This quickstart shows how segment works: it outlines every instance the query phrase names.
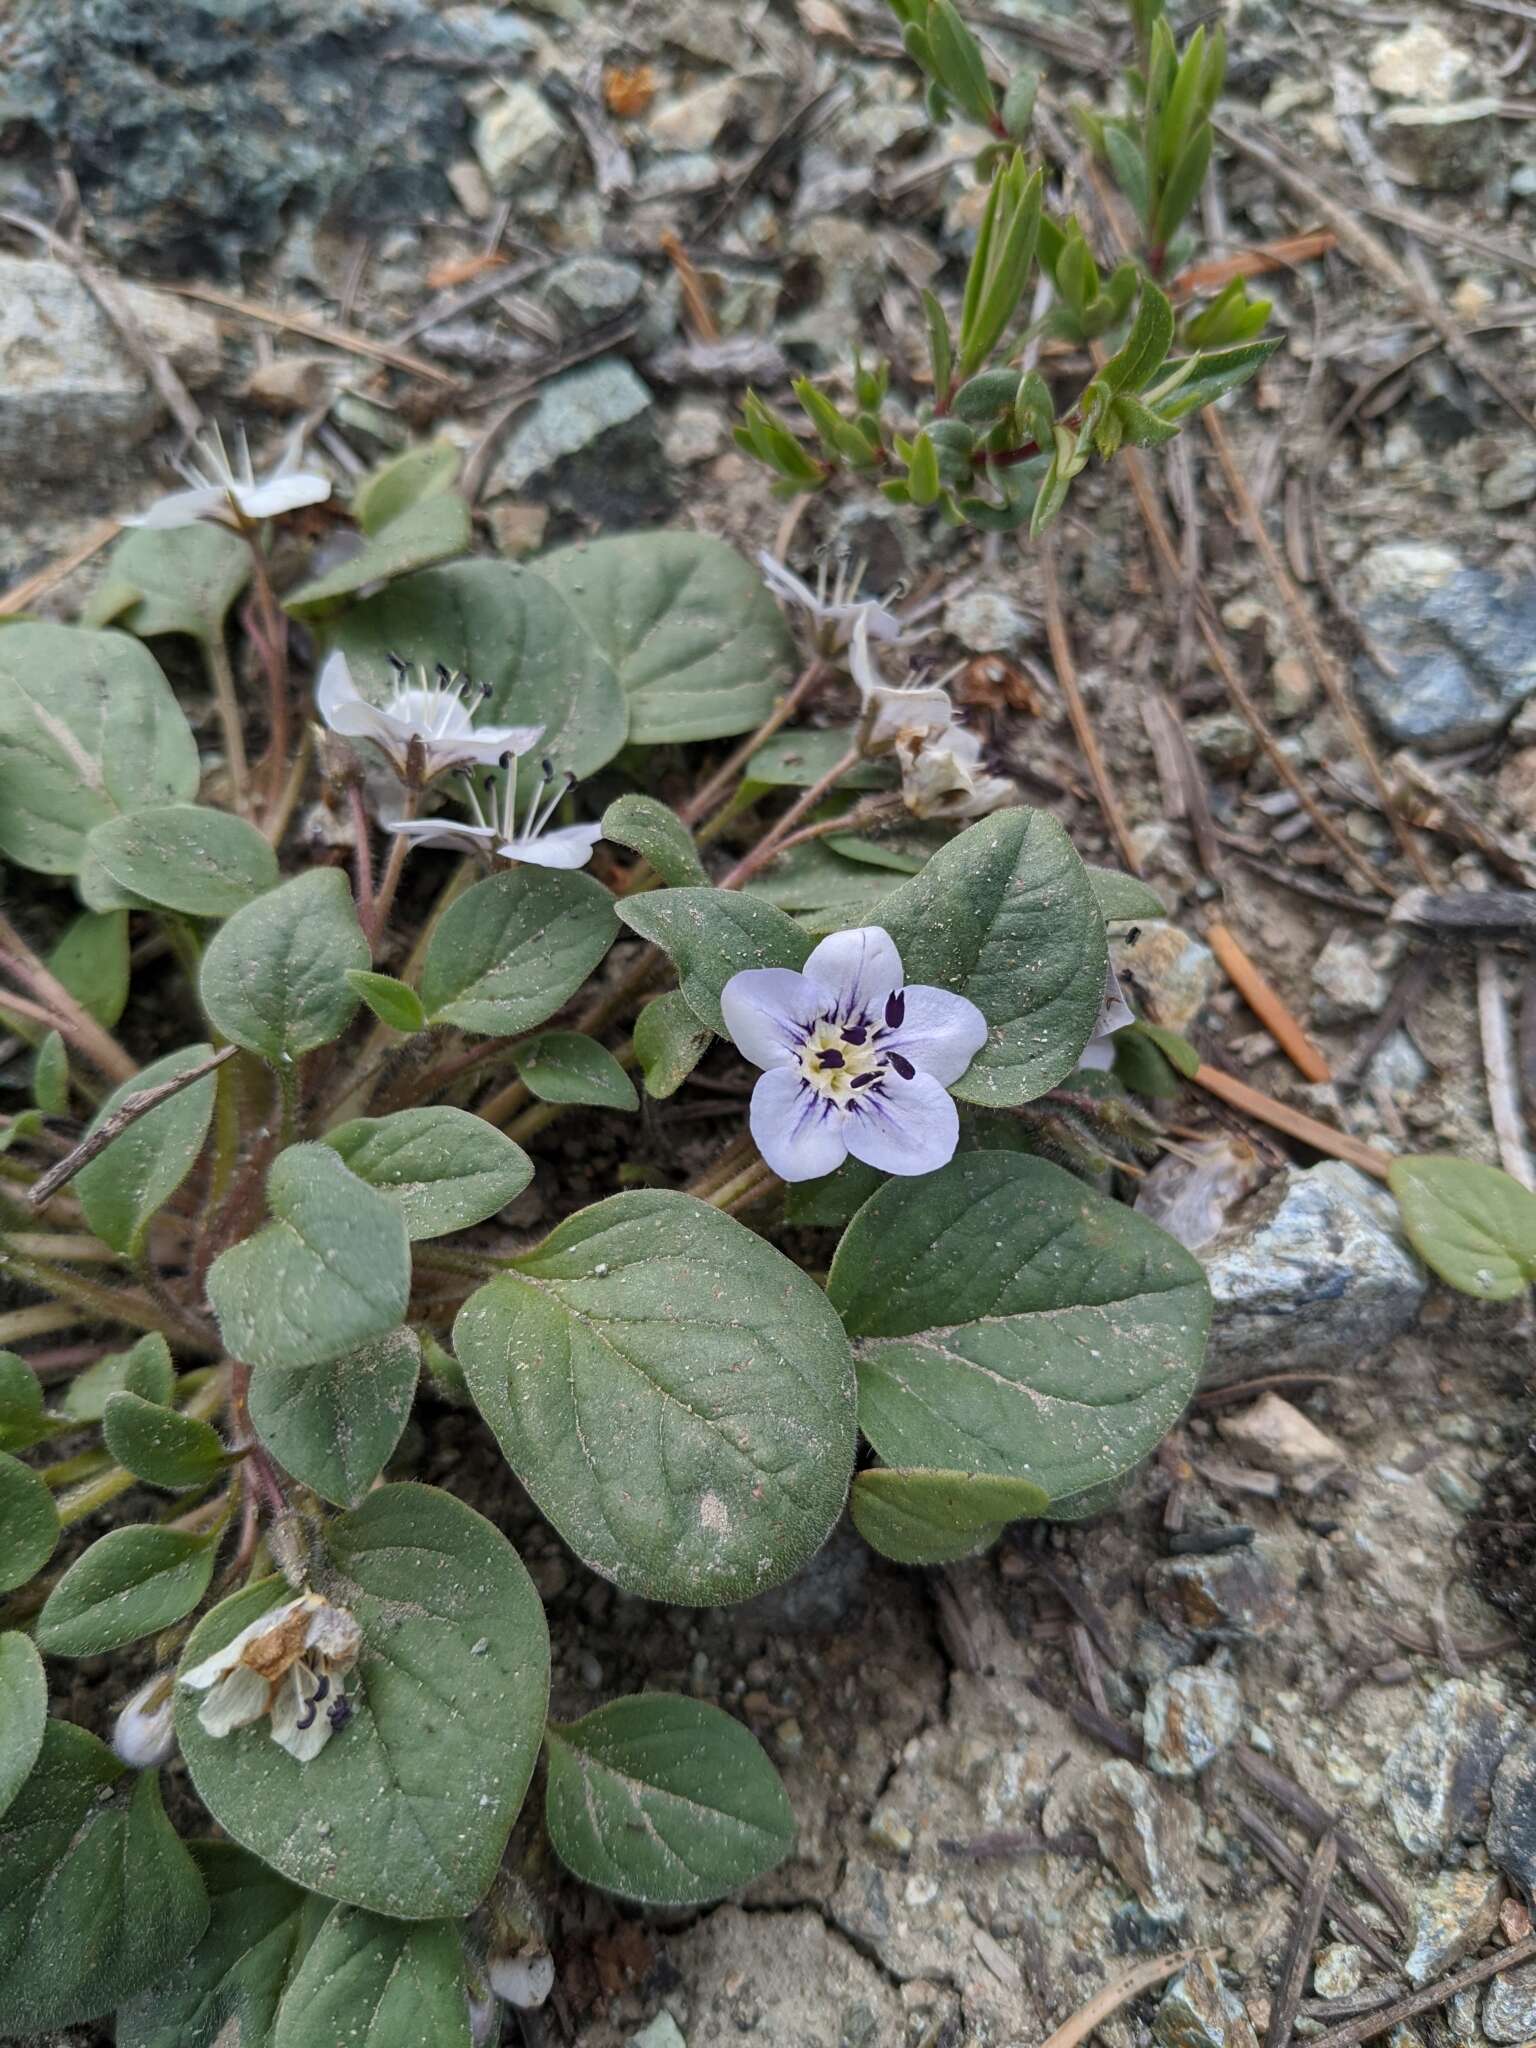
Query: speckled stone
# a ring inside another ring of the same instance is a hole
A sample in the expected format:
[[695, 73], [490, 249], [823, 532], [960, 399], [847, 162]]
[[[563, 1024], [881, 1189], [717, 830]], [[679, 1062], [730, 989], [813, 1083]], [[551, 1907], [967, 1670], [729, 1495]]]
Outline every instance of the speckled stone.
[[1211, 1666], [1181, 1668], [1154, 1683], [1148, 1693], [1143, 1723], [1148, 1765], [1162, 1776], [1186, 1779], [1197, 1777], [1236, 1737], [1242, 1725], [1244, 1707], [1240, 1689], [1230, 1672]]
[[1504, 1747], [1507, 1717], [1482, 1693], [1465, 1680], [1452, 1680], [1438, 1687], [1405, 1737], [1386, 1759], [1382, 1775], [1384, 1801], [1400, 1841], [1411, 1856], [1440, 1857], [1458, 1838], [1482, 1836], [1489, 1809], [1490, 1787]]

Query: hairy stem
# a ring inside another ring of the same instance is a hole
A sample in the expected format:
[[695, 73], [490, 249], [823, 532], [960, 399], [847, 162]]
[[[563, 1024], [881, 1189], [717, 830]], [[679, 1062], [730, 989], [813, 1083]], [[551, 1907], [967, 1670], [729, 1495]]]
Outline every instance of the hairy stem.
[[205, 666], [218, 714], [235, 806], [243, 816], [249, 807], [249, 771], [234, 674], [223, 635], [220, 631], [209, 634], [201, 643]]

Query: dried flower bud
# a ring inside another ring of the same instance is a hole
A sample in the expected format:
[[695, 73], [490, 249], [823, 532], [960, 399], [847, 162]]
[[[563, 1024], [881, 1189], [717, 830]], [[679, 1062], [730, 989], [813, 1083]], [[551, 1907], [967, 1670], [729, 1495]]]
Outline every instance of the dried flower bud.
[[547, 1951], [529, 1955], [491, 1957], [488, 1961], [487, 1968], [490, 1983], [497, 1996], [510, 2006], [520, 2010], [530, 2010], [542, 2006], [549, 1996], [555, 1981], [555, 1964]]
[[170, 1760], [177, 1748], [173, 1724], [173, 1673], [161, 1671], [134, 1692], [119, 1711], [113, 1730], [112, 1745], [121, 1761], [136, 1769], [154, 1768]]

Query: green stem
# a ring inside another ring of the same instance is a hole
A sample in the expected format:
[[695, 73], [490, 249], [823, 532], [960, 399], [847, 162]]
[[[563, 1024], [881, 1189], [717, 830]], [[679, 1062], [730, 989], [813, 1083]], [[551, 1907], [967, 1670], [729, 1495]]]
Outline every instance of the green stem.
[[125, 1290], [108, 1287], [24, 1254], [16, 1253], [0, 1241], [0, 1273], [76, 1307], [69, 1321], [80, 1321], [82, 1310], [94, 1317], [204, 1345], [205, 1334], [179, 1313], [174, 1317], [147, 1299]]
[[76, 1326], [83, 1318], [77, 1308], [45, 1304], [41, 1304], [0, 1315], [0, 1348], [29, 1338], [52, 1334]]
[[249, 771], [234, 675], [221, 629], [201, 641], [205, 666], [218, 711], [235, 805], [243, 816], [249, 810]]

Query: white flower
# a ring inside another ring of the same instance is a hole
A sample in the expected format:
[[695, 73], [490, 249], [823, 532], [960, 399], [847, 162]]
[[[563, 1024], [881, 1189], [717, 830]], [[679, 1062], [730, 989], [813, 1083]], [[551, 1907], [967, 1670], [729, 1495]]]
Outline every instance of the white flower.
[[891, 1175], [923, 1175], [948, 1163], [958, 1144], [958, 1113], [946, 1087], [961, 1077], [988, 1037], [987, 1020], [968, 998], [931, 986], [904, 987], [902, 963], [890, 935], [877, 926], [830, 935], [813, 949], [802, 972], [752, 968], [732, 977], [721, 992], [725, 1026], [738, 1049], [764, 1071], [752, 1094], [749, 1125], [763, 1159], [784, 1181], [807, 1181], [832, 1172], [848, 1155]]
[[498, 807], [494, 783], [487, 782], [484, 801], [471, 780], [466, 793], [475, 816], [471, 822], [438, 818], [392, 822], [386, 829], [414, 843], [472, 852], [493, 849], [508, 861], [573, 871], [586, 865], [602, 835], [601, 823], [545, 829], [559, 804], [577, 779], [573, 774], [557, 775], [549, 759], [541, 761], [541, 779], [532, 791], [520, 829], [515, 815], [516, 777], [508, 772]]
[[546, 2002], [554, 1985], [556, 1972], [552, 1957], [546, 1951], [529, 1955], [491, 1957], [488, 1961], [487, 1968], [490, 1983], [497, 1996], [507, 2004], [519, 2010], [534, 2010]]
[[424, 665], [413, 671], [395, 655], [389, 657], [396, 678], [393, 692], [381, 706], [368, 701], [357, 689], [344, 654], [336, 649], [323, 664], [317, 687], [317, 707], [328, 728], [346, 738], [369, 740], [383, 752], [400, 779], [418, 787], [448, 771], [467, 766], [491, 766], [528, 751], [542, 736], [543, 726], [475, 726], [472, 707], [488, 692], [489, 686], [477, 686], [439, 664], [430, 678]]
[[317, 472], [301, 470], [302, 428], [290, 438], [274, 471], [265, 480], [256, 480], [244, 429], [240, 436], [240, 469], [231, 462], [217, 427], [194, 444], [195, 457], [183, 457], [175, 465], [189, 487], [160, 499], [145, 515], [123, 521], [124, 525], [161, 529], [185, 527], [206, 518], [224, 518], [233, 510], [240, 521], [254, 523], [327, 500], [332, 494], [332, 480]]
[[914, 738], [930, 739], [949, 730], [957, 711], [942, 681], [931, 683], [921, 676], [901, 684], [891, 684], [880, 671], [869, 642], [869, 623], [863, 616], [855, 622], [849, 646], [849, 670], [859, 694], [861, 706], [859, 746], [866, 755], [874, 756], [894, 750], [902, 741]]
[[353, 1615], [313, 1592], [306, 1592], [262, 1614], [207, 1660], [180, 1674], [180, 1683], [208, 1694], [197, 1716], [206, 1733], [218, 1738], [269, 1714], [272, 1739], [299, 1762], [311, 1761], [352, 1714], [351, 1704], [339, 1682], [355, 1665], [363, 1642]]
[[901, 735], [896, 748], [901, 768], [903, 801], [916, 817], [977, 818], [1017, 801], [1018, 790], [1010, 779], [992, 774], [984, 767], [982, 744], [975, 734], [958, 725], [953, 725], [938, 735], [911, 733]]
[[119, 1711], [113, 1728], [112, 1747], [121, 1761], [135, 1769], [150, 1769], [167, 1762], [177, 1749], [173, 1723], [173, 1674], [161, 1671], [134, 1692]]
[[904, 622], [885, 602], [856, 598], [867, 564], [853, 561], [846, 553], [837, 554], [835, 574], [829, 576], [829, 554], [821, 554], [814, 588], [766, 551], [759, 552], [758, 561], [765, 582], [781, 602], [808, 615], [815, 644], [825, 654], [836, 654], [848, 646], [857, 627], [862, 624], [870, 638], [895, 644], [904, 639]]
[[1098, 1016], [1089, 1041], [1078, 1061], [1079, 1070], [1110, 1071], [1114, 1062], [1113, 1035], [1137, 1020], [1125, 1000], [1112, 963], [1107, 967], [1105, 983]]

